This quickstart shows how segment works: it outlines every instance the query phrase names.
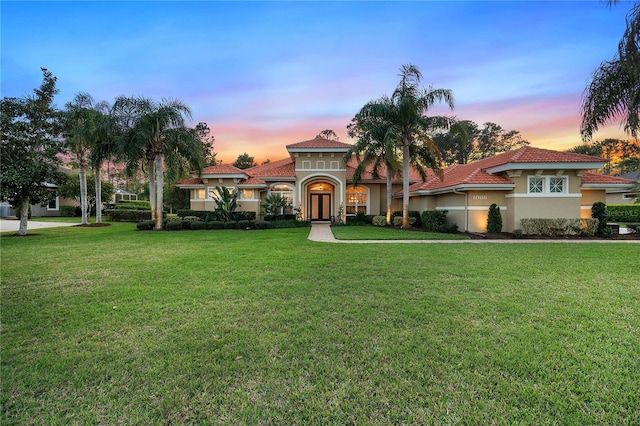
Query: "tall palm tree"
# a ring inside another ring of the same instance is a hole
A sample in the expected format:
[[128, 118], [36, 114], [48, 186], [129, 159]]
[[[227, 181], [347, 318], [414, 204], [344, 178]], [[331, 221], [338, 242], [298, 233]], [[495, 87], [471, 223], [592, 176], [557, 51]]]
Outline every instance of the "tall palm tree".
[[88, 204], [87, 183], [86, 175], [90, 153], [95, 143], [95, 130], [98, 125], [98, 117], [99, 113], [93, 109], [93, 98], [87, 93], [81, 92], [76, 94], [73, 100], [65, 105], [65, 136], [67, 148], [75, 157], [78, 169], [80, 185], [80, 200], [82, 216], [81, 223], [88, 224], [88, 214], [89, 208]]
[[345, 155], [345, 163], [354, 157], [358, 159], [358, 165], [355, 170], [352, 183], [357, 186], [366, 170], [371, 169], [374, 178], [378, 179], [383, 168], [386, 170], [386, 223], [391, 225], [392, 183], [393, 177], [399, 175], [402, 167], [394, 140], [390, 136], [391, 123], [385, 115], [375, 115], [392, 109], [391, 98], [384, 96], [379, 99], [367, 103], [353, 119], [348, 128], [349, 137], [355, 138], [356, 142]]
[[409, 196], [409, 175], [411, 166], [418, 171], [423, 181], [427, 180], [426, 166], [441, 174], [441, 158], [438, 150], [433, 140], [430, 136], [430, 132], [438, 128], [450, 128], [451, 118], [436, 116], [427, 118], [426, 113], [437, 101], [443, 101], [453, 110], [454, 102], [451, 90], [445, 89], [424, 88], [420, 87], [422, 75], [417, 67], [413, 65], [404, 65], [401, 69], [401, 81], [391, 97], [392, 107], [389, 112], [392, 125], [389, 131], [402, 151], [403, 167], [403, 213], [402, 228], [409, 228], [408, 214]]
[[176, 100], [164, 99], [159, 103], [143, 98], [121, 98], [116, 99], [115, 109], [120, 116], [118, 120], [120, 126], [125, 127], [124, 137], [120, 140], [121, 151], [127, 159], [129, 169], [146, 163], [149, 180], [149, 190], [152, 213], [152, 217], [155, 222], [155, 229], [162, 229], [163, 203], [163, 190], [165, 165], [171, 172], [184, 165], [184, 158], [194, 168], [201, 172], [204, 161], [202, 143], [192, 130], [185, 127], [185, 119], [191, 117], [191, 110], [183, 103]]
[[[618, 46], [618, 51], [612, 61], [605, 61], [594, 71], [592, 80], [587, 88], [583, 99], [581, 133], [583, 140], [591, 140], [593, 133], [608, 122], [620, 118], [625, 131], [637, 140], [640, 129], [640, 14], [640, 2], [636, 2], [627, 16], [627, 24], [625, 32]], [[609, 4], [618, 3], [614, 0], [610, 0]]]

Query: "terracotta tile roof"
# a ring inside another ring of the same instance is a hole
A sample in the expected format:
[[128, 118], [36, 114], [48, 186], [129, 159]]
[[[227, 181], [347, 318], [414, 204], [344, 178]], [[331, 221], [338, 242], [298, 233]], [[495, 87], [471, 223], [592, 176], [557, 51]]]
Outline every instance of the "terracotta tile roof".
[[492, 166], [510, 163], [597, 163], [606, 161], [605, 159], [588, 155], [557, 151], [529, 146], [525, 146], [518, 149], [504, 153], [475, 162], [478, 163], [483, 163], [484, 169]]
[[266, 182], [256, 177], [248, 177], [250, 178], [240, 180], [238, 185], [266, 185]]
[[175, 184], [177, 185], [202, 185], [205, 183], [199, 178], [188, 178], [190, 179], [185, 179], [180, 181]]
[[[358, 160], [355, 158], [351, 158], [348, 162], [346, 167], [347, 179], [352, 180], [356, 169], [358, 165]], [[369, 166], [362, 175], [361, 180], [365, 181], [370, 180], [375, 180], [373, 176], [373, 167]], [[421, 181], [421, 176], [415, 169], [411, 168], [409, 178], [410, 182]], [[378, 174], [380, 180], [386, 180], [387, 170], [383, 164], [379, 169]], [[402, 182], [402, 173], [392, 179], [395, 182]]]
[[[236, 167], [232, 165], [226, 164], [218, 164], [220, 165], [211, 166], [204, 168], [201, 175], [220, 174], [244, 174], [245, 171]], [[192, 171], [191, 174], [197, 174], [197, 171]]]
[[321, 138], [316, 138], [314, 139], [300, 142], [293, 144], [287, 145], [286, 148], [288, 149], [292, 148], [296, 149], [303, 148], [320, 149], [329, 148], [333, 148], [348, 149], [353, 145], [337, 141]]
[[636, 181], [629, 179], [590, 172], [584, 172], [581, 178], [582, 184], [603, 184], [626, 185], [635, 185]]
[[280, 177], [295, 178], [295, 165], [294, 160], [290, 158], [275, 161], [248, 169], [244, 172], [250, 176], [267, 178], [271, 177], [275, 178]]

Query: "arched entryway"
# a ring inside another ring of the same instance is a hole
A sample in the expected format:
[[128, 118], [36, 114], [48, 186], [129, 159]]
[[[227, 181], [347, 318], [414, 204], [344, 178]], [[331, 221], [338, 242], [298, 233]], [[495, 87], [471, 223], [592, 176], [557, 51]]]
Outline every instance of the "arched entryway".
[[307, 188], [309, 208], [309, 218], [313, 221], [327, 221], [331, 220], [333, 215], [334, 191], [334, 185], [326, 181], [315, 181], [317, 182], [310, 183]]

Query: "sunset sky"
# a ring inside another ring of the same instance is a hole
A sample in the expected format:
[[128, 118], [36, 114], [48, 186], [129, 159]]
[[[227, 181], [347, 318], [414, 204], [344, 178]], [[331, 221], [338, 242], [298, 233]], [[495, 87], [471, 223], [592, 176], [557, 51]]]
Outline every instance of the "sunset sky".
[[[366, 102], [392, 92], [398, 82], [402, 64], [415, 64], [422, 72], [424, 85], [453, 90], [456, 106], [452, 113], [439, 106], [431, 114], [449, 114], [481, 124], [490, 120], [509, 130], [518, 130], [534, 147], [565, 149], [581, 143], [579, 132], [581, 97], [591, 74], [602, 61], [612, 59], [625, 28], [625, 17], [632, 4], [622, 1], [610, 8], [605, 1], [519, 1], [311, 2], [123, 1], [109, 2], [1, 1], [1, 96], [26, 96], [42, 82], [40, 67], [47, 67], [58, 79], [57, 105], [61, 107], [79, 91], [89, 92], [95, 99], [111, 102], [119, 95], [179, 99], [192, 109], [191, 126], [205, 121], [213, 131], [218, 158], [229, 163], [245, 151], [259, 160], [286, 158], [285, 145], [309, 139], [325, 129], [334, 129], [341, 141], [349, 142], [345, 127]], [[628, 139], [616, 121], [595, 135], [596, 140], [612, 137]]]

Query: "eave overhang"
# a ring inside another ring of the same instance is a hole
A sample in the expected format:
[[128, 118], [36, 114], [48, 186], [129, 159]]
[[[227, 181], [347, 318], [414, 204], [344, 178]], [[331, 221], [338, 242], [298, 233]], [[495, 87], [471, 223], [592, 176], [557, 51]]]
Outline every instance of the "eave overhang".
[[[431, 195], [435, 195], [454, 192], [455, 191], [477, 191], [481, 190], [496, 191], [508, 191], [512, 190], [517, 186], [514, 184], [497, 184], [493, 185], [481, 184], [461, 184], [457, 185], [429, 190], [411, 191], [410, 196]], [[403, 195], [395, 195], [394, 198], [399, 198]]]
[[588, 170], [602, 168], [605, 163], [603, 162], [532, 162], [530, 163], [506, 163], [484, 169], [487, 173], [493, 174], [513, 170], [554, 170], [559, 169], [582, 170]]

